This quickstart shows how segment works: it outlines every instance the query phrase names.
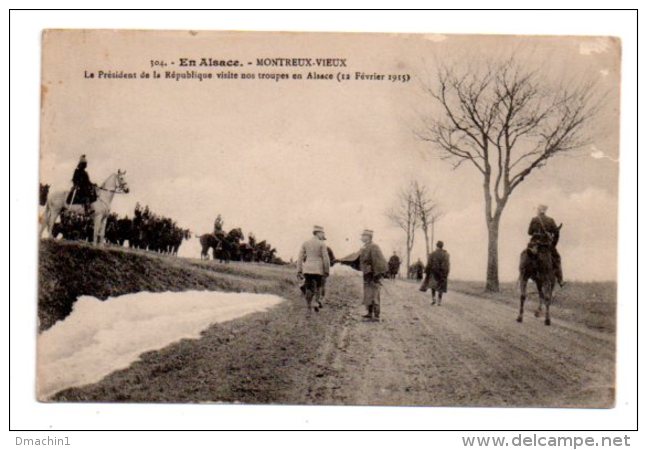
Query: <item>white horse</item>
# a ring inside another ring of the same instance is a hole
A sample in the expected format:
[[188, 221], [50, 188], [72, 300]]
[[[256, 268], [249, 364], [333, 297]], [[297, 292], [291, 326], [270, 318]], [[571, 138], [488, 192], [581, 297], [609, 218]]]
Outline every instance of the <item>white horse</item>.
[[[129, 189], [125, 177], [125, 172], [118, 170], [117, 173], [113, 173], [103, 182], [101, 186], [95, 188], [97, 195], [97, 200], [91, 204], [92, 210], [91, 215], [94, 225], [93, 243], [100, 244], [104, 238], [107, 219], [110, 213], [112, 201], [116, 193], [128, 193]], [[81, 214], [85, 214], [84, 205], [67, 205], [66, 200], [70, 191], [57, 191], [48, 196], [40, 231], [40, 237], [46, 228], [51, 237], [52, 229], [57, 219], [64, 210], [70, 210]]]

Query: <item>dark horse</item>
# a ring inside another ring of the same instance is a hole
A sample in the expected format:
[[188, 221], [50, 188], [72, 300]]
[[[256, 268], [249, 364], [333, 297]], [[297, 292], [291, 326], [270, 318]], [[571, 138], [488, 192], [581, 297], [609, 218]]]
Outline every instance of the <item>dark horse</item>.
[[551, 325], [550, 312], [550, 307], [553, 297], [553, 291], [556, 281], [555, 271], [553, 257], [553, 248], [557, 243], [559, 237], [559, 233], [554, 239], [552, 244], [536, 244], [535, 251], [525, 250], [520, 254], [519, 275], [520, 303], [520, 310], [516, 321], [523, 322], [524, 304], [526, 299], [528, 282], [531, 278], [536, 284], [539, 296], [539, 304], [538, 308], [535, 312], [535, 317], [540, 317], [542, 313], [542, 306], [546, 305], [545, 320], [545, 325]]
[[240, 243], [244, 238], [243, 231], [239, 228], [233, 228], [225, 235], [217, 236], [219, 243], [214, 252], [214, 259], [217, 257], [220, 262], [228, 263], [231, 260], [240, 260]]
[[201, 253], [201, 259], [208, 260], [209, 258], [208, 252], [211, 247], [215, 258], [216, 250], [220, 241], [214, 234], [205, 234], [200, 236], [199, 240], [202, 248]]
[[202, 249], [201, 254], [201, 259], [209, 259], [208, 252], [209, 248], [213, 249], [213, 257], [221, 262], [228, 262], [233, 258], [238, 257], [240, 241], [244, 239], [244, 235], [239, 227], [234, 229], [230, 230], [228, 234], [224, 235], [207, 234], [200, 236], [200, 241]]

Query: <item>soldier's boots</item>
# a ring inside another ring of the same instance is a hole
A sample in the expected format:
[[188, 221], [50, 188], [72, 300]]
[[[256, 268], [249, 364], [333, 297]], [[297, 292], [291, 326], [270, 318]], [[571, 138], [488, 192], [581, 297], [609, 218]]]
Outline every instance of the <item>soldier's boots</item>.
[[380, 306], [376, 304], [376, 305], [373, 306], [373, 321], [378, 322], [380, 322]]
[[367, 314], [363, 315], [362, 318], [367, 319], [372, 319], [373, 317], [373, 305], [369, 305], [368, 307], [367, 305]]

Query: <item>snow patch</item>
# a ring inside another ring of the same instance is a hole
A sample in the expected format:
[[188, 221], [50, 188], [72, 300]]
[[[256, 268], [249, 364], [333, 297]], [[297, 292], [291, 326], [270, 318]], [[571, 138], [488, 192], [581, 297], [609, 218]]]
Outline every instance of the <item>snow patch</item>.
[[354, 269], [350, 266], [338, 263], [334, 265], [330, 268], [330, 275], [347, 276], [362, 276], [362, 272]]
[[144, 352], [160, 349], [178, 340], [200, 338], [200, 332], [212, 324], [232, 320], [254, 312], [264, 311], [284, 300], [276, 295], [244, 293], [231, 293], [204, 291], [186, 291], [161, 293], [141, 292], [112, 298], [102, 301], [92, 296], [81, 296], [75, 303], [71, 314], [38, 336], [38, 398], [44, 400], [62, 389], [94, 383], [116, 370], [126, 368]]

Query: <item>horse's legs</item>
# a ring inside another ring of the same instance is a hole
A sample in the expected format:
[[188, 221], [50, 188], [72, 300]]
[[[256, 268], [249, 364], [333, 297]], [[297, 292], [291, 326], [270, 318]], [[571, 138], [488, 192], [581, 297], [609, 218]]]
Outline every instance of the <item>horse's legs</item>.
[[105, 228], [107, 220], [107, 217], [102, 217], [98, 214], [96, 214], [94, 220], [94, 225], [93, 242], [96, 246], [102, 244], [103, 238], [105, 232]]
[[[53, 208], [49, 202], [46, 205], [44, 221], [42, 222], [47, 230], [47, 234], [52, 238], [52, 232], [56, 219], [61, 211], [53, 211]], [[42, 229], [41, 232], [42, 235]]]
[[520, 307], [519, 314], [517, 320], [520, 324], [523, 320], [524, 309], [525, 299], [526, 301], [527, 285], [528, 281], [525, 277], [521, 276], [519, 280], [520, 298]]
[[535, 281], [536, 287], [537, 285], [537, 289], [539, 300], [538, 306], [535, 311], [534, 316], [538, 318], [543, 314], [543, 306], [544, 302], [543, 287], [543, 283], [541, 282]]
[[546, 306], [545, 323], [547, 326], [551, 325], [550, 312], [550, 306], [552, 299], [552, 294], [553, 284], [555, 283], [546, 283], [546, 291], [544, 294]]
[[46, 228], [48, 228], [49, 223], [49, 204], [47, 203], [41, 219], [39, 234], [39, 237], [42, 238], [43, 233]]
[[47, 228], [48, 221], [49, 205], [47, 202], [42, 216], [40, 225], [39, 236], [41, 239], [46, 226]]
[[102, 219], [101, 224], [101, 228], [100, 237], [101, 241], [105, 243], [105, 233], [107, 225], [107, 216], [106, 216]]
[[96, 245], [100, 244], [99, 243], [100, 223], [100, 218], [97, 213], [94, 218], [93, 231], [93, 238], [92, 243]]

